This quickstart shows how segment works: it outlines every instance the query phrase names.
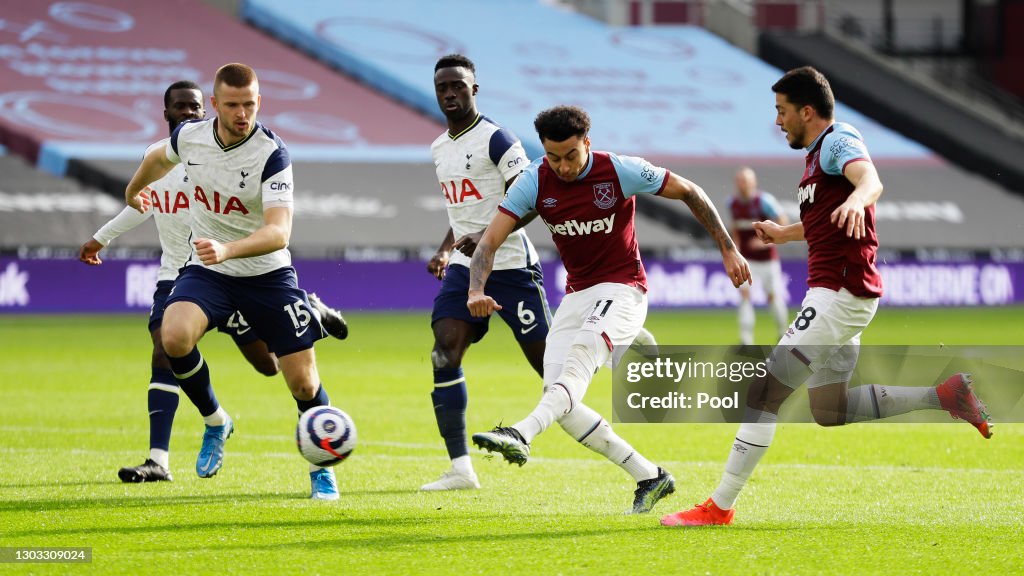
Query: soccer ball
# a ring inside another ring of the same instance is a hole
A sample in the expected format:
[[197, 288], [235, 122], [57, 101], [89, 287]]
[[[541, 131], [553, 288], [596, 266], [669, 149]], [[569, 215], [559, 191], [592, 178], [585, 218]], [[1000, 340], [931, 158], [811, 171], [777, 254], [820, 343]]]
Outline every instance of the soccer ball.
[[333, 466], [345, 460], [355, 448], [357, 437], [355, 425], [350, 417], [340, 409], [330, 406], [317, 406], [306, 411], [300, 416], [296, 431], [296, 442], [301, 455], [313, 464], [324, 467]]

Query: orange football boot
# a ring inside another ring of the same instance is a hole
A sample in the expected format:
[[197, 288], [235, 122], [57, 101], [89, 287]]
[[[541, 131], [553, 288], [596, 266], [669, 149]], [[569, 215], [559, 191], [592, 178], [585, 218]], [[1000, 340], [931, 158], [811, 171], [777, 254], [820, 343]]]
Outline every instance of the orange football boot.
[[939, 398], [941, 407], [948, 412], [955, 419], [962, 419], [972, 424], [986, 439], [991, 438], [994, 425], [991, 420], [986, 407], [975, 394], [972, 385], [971, 374], [959, 373], [951, 376], [944, 382], [936, 387], [936, 391]]
[[663, 516], [660, 523], [664, 526], [695, 526], [718, 525], [727, 525], [731, 523], [736, 509], [722, 510], [709, 498], [704, 504], [700, 504], [691, 509]]

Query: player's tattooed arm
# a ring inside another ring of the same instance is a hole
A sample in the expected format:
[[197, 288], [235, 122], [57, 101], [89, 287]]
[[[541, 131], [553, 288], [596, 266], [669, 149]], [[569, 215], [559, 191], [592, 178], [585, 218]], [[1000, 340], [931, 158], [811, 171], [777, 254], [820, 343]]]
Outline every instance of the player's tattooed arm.
[[674, 173], [669, 173], [668, 180], [659, 195], [666, 198], [683, 200], [696, 218], [709, 233], [723, 253], [730, 250], [735, 251], [736, 247], [730, 234], [721, 219], [713, 204], [700, 186]]
[[497, 249], [513, 231], [517, 220], [505, 212], [497, 212], [478, 243], [472, 257], [470, 265], [470, 275], [467, 306], [474, 317], [485, 317], [502, 308], [491, 297], [484, 294], [484, 287], [493, 267], [495, 253]]
[[683, 200], [696, 218], [709, 233], [718, 246], [722, 254], [724, 267], [735, 287], [750, 281], [750, 274], [749, 267], [746, 261], [739, 253], [734, 242], [711, 201], [701, 187], [692, 182], [673, 173], [669, 173], [668, 180], [660, 194], [663, 197]]

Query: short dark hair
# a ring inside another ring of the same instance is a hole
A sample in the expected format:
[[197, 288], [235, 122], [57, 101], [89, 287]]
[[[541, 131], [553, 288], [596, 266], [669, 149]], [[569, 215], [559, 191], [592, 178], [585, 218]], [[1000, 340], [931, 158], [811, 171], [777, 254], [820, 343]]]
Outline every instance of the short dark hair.
[[577, 106], [561, 105], [540, 112], [536, 117], [534, 123], [535, 128], [541, 141], [548, 140], [555, 142], [562, 142], [573, 136], [585, 137], [588, 133], [591, 125], [590, 119], [586, 111]]
[[165, 91], [164, 98], [164, 105], [167, 109], [170, 105], [170, 99], [172, 91], [181, 89], [194, 90], [198, 91], [202, 94], [202, 90], [198, 84], [190, 80], [181, 80], [171, 84]]
[[214, 89], [223, 84], [236, 88], [245, 88], [257, 81], [256, 73], [250, 66], [239, 63], [230, 63], [222, 66], [217, 70], [214, 81]]
[[449, 54], [440, 58], [435, 65], [435, 73], [439, 70], [445, 68], [462, 67], [469, 70], [475, 74], [475, 64], [467, 57], [460, 54]]
[[772, 91], [786, 96], [789, 101], [800, 107], [808, 105], [813, 107], [821, 118], [828, 120], [833, 118], [835, 99], [829, 83], [822, 73], [810, 66], [805, 66], [790, 70], [772, 86]]

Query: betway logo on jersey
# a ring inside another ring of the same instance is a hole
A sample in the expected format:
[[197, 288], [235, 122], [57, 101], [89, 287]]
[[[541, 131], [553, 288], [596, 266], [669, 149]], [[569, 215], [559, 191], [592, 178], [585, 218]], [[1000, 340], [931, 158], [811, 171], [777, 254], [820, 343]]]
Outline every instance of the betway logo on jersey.
[[814, 196], [816, 185], [816, 183], [805, 186], [799, 187], [798, 190], [798, 203], [802, 204], [805, 200], [812, 204], [813, 204], [814, 200]]
[[608, 235], [612, 233], [615, 216], [614, 213], [611, 217], [581, 222], [574, 219], [555, 225], [545, 222], [551, 233], [566, 236], [580, 236], [603, 232]]

